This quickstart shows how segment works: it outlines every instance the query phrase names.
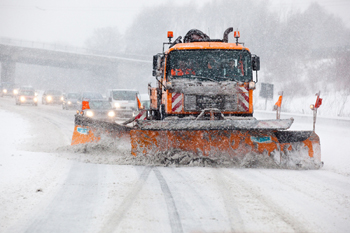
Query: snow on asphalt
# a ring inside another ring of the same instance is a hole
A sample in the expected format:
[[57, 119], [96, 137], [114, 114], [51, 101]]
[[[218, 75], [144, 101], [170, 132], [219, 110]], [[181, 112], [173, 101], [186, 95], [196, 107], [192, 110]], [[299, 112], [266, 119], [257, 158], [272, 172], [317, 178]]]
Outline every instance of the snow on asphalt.
[[[0, 105], [0, 191], [0, 232], [348, 232], [350, 225], [350, 155], [347, 148], [350, 136], [348, 123], [338, 123], [320, 122], [316, 129], [321, 139], [323, 168], [316, 170], [246, 169], [238, 168], [137, 166], [133, 165], [118, 165], [115, 159], [101, 149], [95, 161], [94, 154], [68, 150], [70, 127], [72, 132], [71, 112], [65, 112], [56, 106], [38, 106], [37, 110], [28, 106], [16, 106], [8, 99], [0, 99]], [[120, 143], [114, 152], [125, 158], [129, 150], [126, 144]], [[309, 122], [297, 119], [293, 127], [303, 129], [310, 127]]]

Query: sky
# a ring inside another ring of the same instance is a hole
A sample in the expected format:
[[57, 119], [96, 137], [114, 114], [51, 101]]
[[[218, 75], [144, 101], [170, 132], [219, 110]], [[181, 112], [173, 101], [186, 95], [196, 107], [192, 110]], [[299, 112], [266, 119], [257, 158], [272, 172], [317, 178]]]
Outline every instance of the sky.
[[[0, 38], [4, 37], [22, 40], [49, 43], [57, 43], [70, 45], [78, 47], [84, 47], [85, 40], [92, 35], [94, 29], [106, 27], [117, 27], [121, 33], [125, 32], [127, 28], [131, 25], [133, 20], [144, 7], [150, 7], [165, 3], [165, 0], [130, 0], [126, 1], [118, 0], [50, 0], [0, 0]], [[350, 0], [318, 0], [317, 2], [324, 7], [330, 12], [342, 18], [350, 29]], [[291, 9], [298, 9], [302, 10], [306, 9], [313, 0], [270, 0], [272, 3], [272, 9], [281, 13], [289, 11]], [[170, 2], [180, 5], [190, 3], [200, 6], [206, 3], [214, 0], [179, 0]]]

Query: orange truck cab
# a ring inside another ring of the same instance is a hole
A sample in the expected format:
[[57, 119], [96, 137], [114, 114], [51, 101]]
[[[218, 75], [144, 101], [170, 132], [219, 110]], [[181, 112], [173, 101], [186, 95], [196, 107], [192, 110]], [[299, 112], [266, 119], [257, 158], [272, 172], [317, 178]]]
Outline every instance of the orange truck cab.
[[[250, 53], [249, 49], [243, 46], [243, 44], [238, 42], [239, 32], [235, 32], [236, 42], [228, 43], [228, 36], [234, 29], [229, 27], [224, 33], [223, 39], [211, 39], [205, 34], [199, 30], [193, 29], [188, 32], [182, 42], [182, 36], [178, 37], [174, 42], [171, 42], [172, 34], [168, 32], [169, 42], [162, 45], [164, 51], [164, 45], [169, 44], [169, 49], [153, 57], [153, 74], [159, 82], [156, 88], [149, 87], [151, 103], [151, 118], [156, 119], [163, 119], [167, 117], [196, 117], [201, 116], [214, 118], [223, 115], [226, 117], [234, 117], [238, 116], [249, 117], [253, 116], [253, 91], [255, 88], [257, 80], [257, 72], [260, 67], [260, 62], [259, 57]], [[253, 71], [257, 71], [254, 79]]]

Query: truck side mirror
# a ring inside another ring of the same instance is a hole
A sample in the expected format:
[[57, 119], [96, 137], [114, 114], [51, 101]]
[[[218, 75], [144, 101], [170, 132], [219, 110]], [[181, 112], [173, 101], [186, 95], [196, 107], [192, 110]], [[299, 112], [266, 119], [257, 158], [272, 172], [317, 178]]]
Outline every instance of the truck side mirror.
[[153, 56], [153, 70], [152, 75], [155, 76], [160, 75], [160, 72], [162, 60], [164, 56], [162, 53], [158, 53], [158, 54]]
[[154, 55], [153, 58], [153, 70], [152, 75], [155, 76], [156, 76], [156, 71], [158, 67], [158, 55]]
[[260, 70], [260, 58], [258, 56], [254, 55], [252, 57], [252, 68], [255, 72], [256, 71]]

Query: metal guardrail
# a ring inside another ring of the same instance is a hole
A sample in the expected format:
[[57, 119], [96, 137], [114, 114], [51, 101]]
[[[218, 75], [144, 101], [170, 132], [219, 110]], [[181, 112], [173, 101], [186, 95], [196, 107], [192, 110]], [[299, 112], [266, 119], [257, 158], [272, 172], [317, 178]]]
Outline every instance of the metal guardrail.
[[52, 44], [34, 41], [21, 40], [3, 37], [0, 37], [0, 42], [1, 44], [17, 46], [32, 48], [44, 49], [49, 50], [59, 51], [74, 52], [78, 53], [91, 54], [91, 53], [92, 52], [85, 48], [81, 48], [62, 44]]

